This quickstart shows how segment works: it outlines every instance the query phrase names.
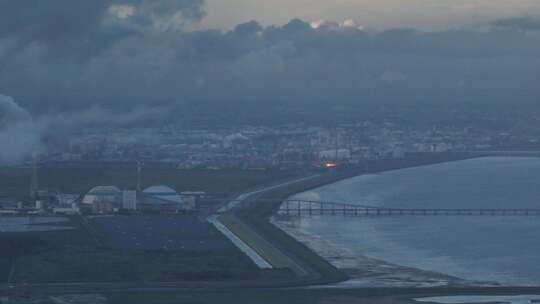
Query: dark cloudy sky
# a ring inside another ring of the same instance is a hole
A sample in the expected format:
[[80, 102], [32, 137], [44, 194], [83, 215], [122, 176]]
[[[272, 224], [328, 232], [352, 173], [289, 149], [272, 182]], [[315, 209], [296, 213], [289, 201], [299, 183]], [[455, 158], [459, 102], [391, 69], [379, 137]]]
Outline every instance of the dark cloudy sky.
[[439, 30], [467, 26], [473, 26], [493, 20], [518, 16], [540, 14], [540, 2], [535, 0], [371, 0], [254, 0], [206, 0], [208, 15], [201, 24], [206, 27], [232, 28], [236, 24], [254, 19], [266, 25], [275, 24], [283, 24], [293, 18], [300, 18], [307, 21], [330, 20], [340, 22], [348, 19], [355, 20], [360, 25], [368, 28], [385, 29], [399, 27], [412, 27], [424, 30]]
[[132, 0], [24, 0], [0, 0], [0, 94], [12, 97], [16, 103], [33, 114], [94, 108], [174, 107], [201, 104], [253, 104], [265, 106], [301, 103], [336, 104], [343, 102], [357, 104], [387, 102], [427, 102], [433, 104], [461, 102], [499, 103], [535, 102], [540, 94], [540, 18], [540, 3], [536, 0], [335, 0]]

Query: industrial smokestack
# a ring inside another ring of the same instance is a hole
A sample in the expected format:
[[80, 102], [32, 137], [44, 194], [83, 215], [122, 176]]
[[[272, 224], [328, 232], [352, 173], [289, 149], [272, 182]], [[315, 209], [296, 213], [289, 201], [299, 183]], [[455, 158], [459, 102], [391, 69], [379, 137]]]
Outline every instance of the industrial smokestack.
[[139, 161], [137, 161], [137, 184], [136, 188], [138, 192], [140, 192], [142, 191], [141, 182], [141, 177], [142, 173], [141, 162]]
[[37, 157], [37, 153], [34, 152], [32, 155], [32, 171], [30, 185], [30, 197], [35, 200], [36, 198], [37, 200], [39, 185]]

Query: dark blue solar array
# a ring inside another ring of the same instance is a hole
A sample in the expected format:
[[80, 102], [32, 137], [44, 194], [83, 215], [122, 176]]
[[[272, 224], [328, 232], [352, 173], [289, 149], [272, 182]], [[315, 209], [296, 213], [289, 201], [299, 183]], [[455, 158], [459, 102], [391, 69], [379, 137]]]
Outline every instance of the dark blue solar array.
[[94, 223], [100, 226], [108, 233], [109, 243], [111, 247], [126, 249], [163, 250], [172, 251], [176, 250], [189, 251], [205, 251], [221, 249], [230, 245], [228, 241], [208, 222], [193, 215], [135, 215], [131, 216], [112, 216], [96, 217], [92, 219]]

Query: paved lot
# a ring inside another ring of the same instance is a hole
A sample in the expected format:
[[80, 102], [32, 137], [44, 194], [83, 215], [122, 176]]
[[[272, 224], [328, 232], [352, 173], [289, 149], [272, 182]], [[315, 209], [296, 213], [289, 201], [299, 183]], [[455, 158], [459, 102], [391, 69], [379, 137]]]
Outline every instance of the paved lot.
[[93, 222], [101, 227], [108, 235], [110, 245], [115, 248], [132, 249], [160, 250], [175, 251], [173, 250], [192, 251], [205, 251], [221, 249], [230, 245], [229, 241], [224, 238], [214, 227], [204, 220], [192, 215], [136, 215], [132, 216], [110, 216], [96, 217], [92, 218]]

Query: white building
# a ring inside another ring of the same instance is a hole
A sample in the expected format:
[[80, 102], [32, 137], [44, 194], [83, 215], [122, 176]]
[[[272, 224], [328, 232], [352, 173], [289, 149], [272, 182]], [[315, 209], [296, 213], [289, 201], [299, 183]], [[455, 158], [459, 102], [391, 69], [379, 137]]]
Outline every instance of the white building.
[[181, 196], [184, 202], [184, 209], [187, 210], [193, 210], [197, 208], [197, 205], [198, 201], [206, 196], [206, 192], [202, 191], [185, 191], [180, 193]]
[[82, 201], [83, 204], [90, 205], [96, 202], [103, 202], [118, 203], [121, 195], [121, 191], [118, 187], [112, 186], [98, 186], [91, 189], [84, 197]]
[[122, 194], [122, 208], [126, 210], [136, 210], [137, 208], [137, 192], [133, 190], [124, 190]]
[[186, 209], [185, 203], [182, 197], [173, 189], [167, 186], [160, 185], [156, 186], [149, 187], [143, 191], [144, 198], [141, 198], [141, 204], [140, 208], [142, 211], [153, 212], [171, 213], [180, 211]]
[[93, 213], [110, 213], [119, 210], [122, 206], [122, 191], [118, 188], [114, 186], [97, 186], [90, 190], [84, 197], [82, 201], [83, 207], [91, 209]]

